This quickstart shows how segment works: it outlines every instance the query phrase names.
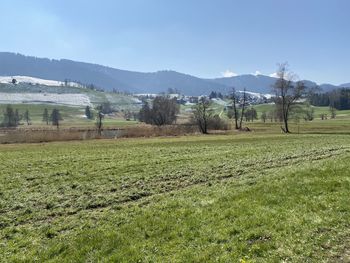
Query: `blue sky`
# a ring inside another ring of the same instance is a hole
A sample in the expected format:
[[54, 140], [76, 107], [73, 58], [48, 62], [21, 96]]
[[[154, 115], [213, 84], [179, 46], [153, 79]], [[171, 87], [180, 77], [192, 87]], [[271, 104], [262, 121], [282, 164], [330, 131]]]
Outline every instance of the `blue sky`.
[[1, 10], [0, 23], [0, 51], [8, 51], [41, 57], [64, 58], [101, 64], [118, 68], [146, 72], [169, 69], [202, 77], [220, 77], [224, 72], [240, 74], [260, 72], [267, 75], [275, 72], [277, 63], [288, 61], [292, 70], [303, 79], [310, 79], [320, 83], [328, 83], [339, 84], [350, 81], [350, 1], [346, 0], [178, 0], [84, 0], [2, 0], [0, 6]]

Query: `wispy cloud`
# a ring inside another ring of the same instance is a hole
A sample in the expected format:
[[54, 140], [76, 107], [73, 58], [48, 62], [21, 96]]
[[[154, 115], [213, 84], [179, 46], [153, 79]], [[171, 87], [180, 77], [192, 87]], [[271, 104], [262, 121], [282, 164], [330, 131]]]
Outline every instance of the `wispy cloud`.
[[238, 74], [230, 70], [227, 70], [221, 73], [223, 77], [227, 78], [237, 76]]

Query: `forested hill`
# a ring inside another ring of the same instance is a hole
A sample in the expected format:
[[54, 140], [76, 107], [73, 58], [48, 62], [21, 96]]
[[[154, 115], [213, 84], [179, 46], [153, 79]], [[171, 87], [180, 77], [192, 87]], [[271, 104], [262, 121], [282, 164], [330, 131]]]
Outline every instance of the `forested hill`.
[[[0, 52], [0, 76], [27, 76], [51, 80], [61, 81], [68, 80], [82, 83], [88, 85], [90, 84], [108, 91], [115, 90], [133, 93], [156, 93], [167, 92], [169, 89], [178, 91], [186, 95], [200, 95], [209, 94], [212, 90], [226, 94], [234, 87], [238, 90], [242, 90], [245, 88], [249, 91], [259, 93], [271, 93], [272, 86], [276, 79], [270, 76], [249, 74], [236, 76], [228, 78], [205, 79], [173, 71], [162, 71], [147, 73], [122, 70], [95, 64], [80, 62], [64, 59], [58, 60], [26, 56], [19, 54], [4, 52]], [[330, 84], [320, 85], [321, 89], [326, 92], [338, 87]], [[317, 83], [310, 81], [304, 81], [309, 86], [315, 86]]]
[[324, 93], [314, 94], [310, 97], [310, 103], [315, 106], [330, 106], [335, 108], [339, 110], [349, 110], [350, 108], [350, 89], [348, 88], [340, 88], [342, 89], [338, 89], [328, 92]]

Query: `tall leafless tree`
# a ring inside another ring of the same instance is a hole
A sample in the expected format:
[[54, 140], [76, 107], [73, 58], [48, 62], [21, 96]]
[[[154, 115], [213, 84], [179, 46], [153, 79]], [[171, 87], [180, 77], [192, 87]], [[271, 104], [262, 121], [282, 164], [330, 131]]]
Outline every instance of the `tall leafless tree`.
[[242, 123], [245, 110], [246, 103], [247, 99], [246, 94], [246, 88], [244, 88], [243, 95], [243, 100], [241, 106], [241, 112], [239, 125], [239, 129], [242, 129]]
[[290, 133], [289, 129], [288, 122], [290, 114], [292, 108], [297, 102], [305, 93], [305, 87], [304, 83], [300, 81], [296, 81], [296, 75], [289, 71], [288, 63], [279, 64], [277, 74], [278, 78], [274, 84], [273, 89], [275, 93], [275, 100], [276, 108], [280, 109], [284, 126], [285, 127], [281, 127], [284, 133]]
[[101, 136], [102, 132], [103, 123], [104, 115], [103, 110], [103, 106], [101, 105], [97, 107], [98, 113], [97, 112], [96, 126], [98, 130], [98, 135]]
[[209, 109], [210, 105], [210, 101], [207, 98], [203, 97], [201, 98], [200, 98], [198, 103], [194, 106], [193, 111], [194, 116], [194, 120], [197, 124], [200, 130], [203, 134], [207, 134], [208, 132], [208, 126], [212, 113]]
[[237, 97], [236, 93], [235, 88], [232, 88], [231, 94], [230, 98], [231, 97], [234, 114], [233, 116], [235, 121], [235, 128], [236, 130], [239, 129], [238, 122], [238, 116], [237, 101]]

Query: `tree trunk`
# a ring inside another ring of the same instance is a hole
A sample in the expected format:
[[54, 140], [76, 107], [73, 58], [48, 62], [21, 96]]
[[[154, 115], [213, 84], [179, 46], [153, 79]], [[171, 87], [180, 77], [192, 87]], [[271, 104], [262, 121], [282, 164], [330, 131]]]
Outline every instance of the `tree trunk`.
[[204, 126], [203, 133], [206, 134], [207, 134], [207, 121], [205, 118], [204, 122]]
[[285, 133], [290, 133], [288, 127], [288, 122], [287, 118], [284, 118], [284, 125]]
[[235, 129], [237, 130], [239, 129], [238, 124], [238, 114], [236, 106], [236, 100], [234, 96], [233, 101], [234, 114], [235, 122]]
[[246, 97], [246, 89], [244, 89], [243, 98], [243, 103], [242, 107], [241, 116], [240, 120], [239, 129], [242, 129], [242, 125], [243, 117], [245, 109]]
[[245, 107], [245, 103], [244, 101], [242, 108], [240, 121], [239, 125], [239, 129], [243, 128], [242, 127], [243, 118]]
[[284, 96], [282, 96], [282, 114], [284, 126], [284, 131], [285, 133], [289, 133], [288, 124], [288, 107]]

